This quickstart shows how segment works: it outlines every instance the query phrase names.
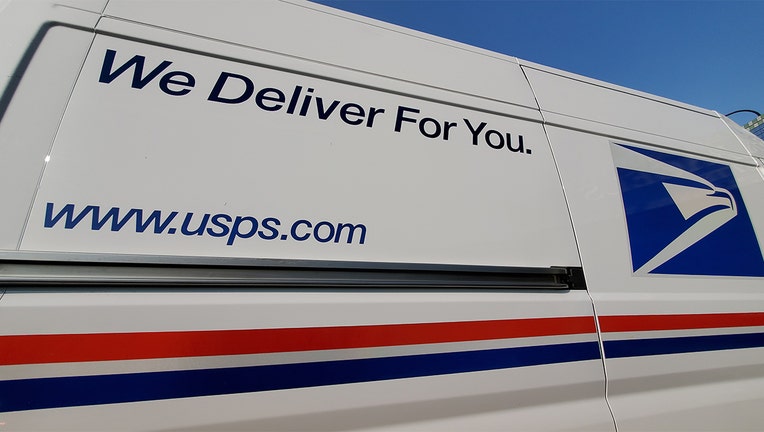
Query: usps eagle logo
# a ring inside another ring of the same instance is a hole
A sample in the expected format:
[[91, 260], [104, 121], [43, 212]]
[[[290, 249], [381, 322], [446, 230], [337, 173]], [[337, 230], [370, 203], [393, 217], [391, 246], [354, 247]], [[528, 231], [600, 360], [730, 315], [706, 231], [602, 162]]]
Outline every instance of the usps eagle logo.
[[633, 272], [638, 275], [655, 274], [725, 276], [764, 276], [764, 259], [750, 218], [730, 167], [722, 164], [625, 145], [613, 143], [611, 148], [621, 189], [629, 239]]

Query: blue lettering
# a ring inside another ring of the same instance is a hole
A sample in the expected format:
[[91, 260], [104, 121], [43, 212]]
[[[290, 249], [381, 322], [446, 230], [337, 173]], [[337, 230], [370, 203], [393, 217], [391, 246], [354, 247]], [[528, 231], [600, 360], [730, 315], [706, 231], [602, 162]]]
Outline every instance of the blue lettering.
[[399, 106], [396, 117], [395, 126], [395, 131], [400, 132], [401, 130], [402, 122], [408, 122], [417, 123], [416, 119], [410, 118], [404, 116], [405, 112], [419, 113], [421, 111], [418, 109], [401, 106]]
[[120, 221], [119, 216], [120, 209], [116, 207], [109, 209], [102, 219], [99, 220], [99, 215], [100, 207], [93, 207], [92, 222], [91, 226], [93, 230], [99, 230], [111, 219], [111, 223], [110, 230], [114, 232], [119, 231], [136, 213], [140, 219], [142, 216], [142, 210], [136, 209], [130, 209], [124, 217]]
[[[323, 221], [315, 225], [313, 232], [314, 238], [320, 242], [325, 243], [330, 241], [334, 238], [335, 230], [334, 226], [331, 222]], [[320, 235], [320, 229], [323, 227], [327, 227], [329, 230], [328, 234], [325, 238]]]
[[310, 231], [301, 236], [297, 234], [297, 229], [300, 225], [304, 225], [308, 228], [312, 228], [312, 224], [306, 220], [300, 220], [295, 222], [292, 226], [290, 234], [292, 238], [298, 241], [304, 241], [310, 238]]
[[[279, 232], [277, 227], [282, 223], [276, 218], [268, 217], [270, 218], [265, 218], [262, 222], [262, 228], [264, 229], [258, 232], [259, 237], [265, 240], [272, 240], [278, 237]], [[268, 230], [271, 234], [266, 234], [263, 230]]]
[[[231, 246], [234, 242], [236, 237], [245, 238], [249, 238], [255, 235], [257, 231], [258, 226], [258, 222], [255, 218], [248, 216], [237, 216], [234, 221], [233, 225], [230, 231], [230, 235], [227, 242], [227, 245]], [[250, 227], [249, 231], [245, 232], [241, 232], [239, 229], [242, 222], [246, 221], [250, 223]]]
[[334, 240], [335, 243], [339, 243], [341, 239], [342, 233], [344, 229], [348, 230], [347, 242], [348, 244], [352, 243], [354, 234], [356, 230], [360, 230], [360, 237], [359, 244], [365, 244], [366, 226], [362, 224], [352, 224], [340, 223], [337, 227], [336, 234]]
[[[176, 96], [180, 96], [188, 94], [191, 91], [190, 88], [182, 88], [174, 90], [170, 88], [170, 84], [181, 87], [189, 87], [193, 88], [195, 84], [195, 80], [193, 76], [187, 72], [175, 71], [165, 75], [161, 78], [159, 86], [162, 91], [169, 95]], [[184, 79], [175, 79], [175, 77], [181, 77]]]
[[87, 206], [75, 217], [73, 217], [74, 211], [74, 204], [67, 204], [61, 209], [57, 215], [53, 216], [52, 217], [54, 204], [49, 202], [46, 205], [46, 210], [44, 218], [44, 228], [51, 228], [56, 225], [61, 218], [65, 216], [64, 229], [72, 229], [89, 213], [100, 208], [97, 206]]
[[190, 222], [193, 217], [194, 213], [188, 212], [181, 226], [181, 234], [188, 236], [195, 235], [200, 236], [204, 234], [207, 224], [211, 215], [209, 214], [204, 214], [198, 228], [194, 231], [189, 230], [189, 226]]
[[141, 233], [148, 229], [153, 223], [154, 227], [153, 232], [156, 234], [161, 234], [178, 214], [177, 210], [172, 212], [163, 222], [161, 218], [161, 210], [154, 210], [145, 221], [142, 220], [143, 214], [143, 210], [136, 210], [136, 232]]
[[165, 60], [147, 75], [142, 77], [145, 58], [144, 56], [137, 55], [121, 66], [117, 70], [112, 72], [116, 51], [112, 50], [107, 50], [99, 79], [100, 82], [109, 84], [120, 75], [129, 69], [134, 67], [131, 87], [141, 89], [154, 79], [164, 70], [172, 64], [172, 62]]
[[[237, 104], [248, 100], [252, 95], [254, 91], [254, 83], [248, 78], [242, 75], [235, 74], [226, 72], [222, 72], [214, 86], [208, 98], [209, 101], [220, 102], [230, 104]], [[220, 94], [229, 78], [234, 78], [244, 83], [244, 90], [238, 97], [222, 97]]]
[[[366, 226], [362, 224], [341, 223], [337, 224], [327, 221], [322, 221], [314, 224], [303, 218], [292, 223], [288, 234], [279, 232], [282, 222], [274, 217], [263, 218], [260, 224], [254, 216], [233, 216], [221, 213], [212, 216], [207, 212], [194, 222], [194, 212], [186, 212], [180, 227], [180, 234], [187, 237], [208, 235], [212, 237], [227, 237], [226, 244], [232, 246], [237, 238], [246, 239], [257, 236], [263, 240], [287, 240], [291, 238], [301, 242], [313, 237], [318, 243], [340, 242], [364, 244], [367, 230]], [[130, 224], [131, 219], [135, 218], [134, 233], [150, 232], [173, 235], [178, 233], [178, 226], [170, 227], [180, 212], [174, 211], [164, 212], [160, 210], [149, 211], [137, 208], [132, 208], [124, 210], [119, 207], [112, 207], [101, 214], [101, 206], [87, 205], [81, 211], [77, 211], [74, 204], [66, 204], [56, 212], [54, 203], [50, 202], [46, 204], [43, 224], [45, 228], [52, 228], [63, 223], [63, 229], [73, 229], [89, 217], [91, 222], [84, 227], [94, 231], [108, 230], [116, 232], [126, 229], [132, 231]]]
[[228, 225], [221, 222], [221, 219], [229, 223], [232, 222], [232, 218], [225, 214], [217, 214], [212, 217], [212, 224], [216, 227], [221, 228], [220, 232], [216, 232], [213, 228], [208, 228], [207, 232], [210, 236], [217, 237], [221, 237], [225, 236], [229, 233], [230, 229]]
[[[281, 90], [274, 88], [265, 88], [260, 90], [255, 97], [255, 101], [258, 106], [262, 109], [268, 111], [277, 111], [282, 108], [286, 98], [284, 94]], [[267, 106], [265, 102], [275, 102], [275, 104]]]

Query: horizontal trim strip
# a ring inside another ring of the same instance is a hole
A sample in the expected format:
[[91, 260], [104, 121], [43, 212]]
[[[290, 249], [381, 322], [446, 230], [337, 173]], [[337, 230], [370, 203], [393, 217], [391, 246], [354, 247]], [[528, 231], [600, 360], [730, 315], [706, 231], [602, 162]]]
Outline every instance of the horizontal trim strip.
[[764, 347], [764, 333], [750, 333], [746, 334], [714, 335], [629, 340], [604, 341], [605, 358], [618, 358], [672, 354], [750, 348]]
[[125, 265], [170, 266], [233, 268], [306, 269], [365, 270], [422, 271], [447, 272], [510, 273], [533, 274], [566, 274], [565, 267], [525, 267], [453, 264], [439, 264], [400, 262], [347, 261], [321, 260], [254, 258], [162, 255], [67, 252], [0, 251], [0, 263], [32, 264], [83, 265]]
[[202, 369], [242, 367], [277, 364], [289, 364], [385, 357], [393, 357], [451, 352], [461, 352], [595, 341], [597, 337], [593, 334], [571, 335], [489, 340], [449, 343], [408, 345], [350, 349], [286, 352], [244, 355], [160, 358], [154, 359], [101, 361], [8, 365], [0, 367], [0, 380], [64, 377], [69, 376], [106, 375]]
[[0, 382], [0, 412], [144, 401], [278, 390], [365, 382], [431, 376], [600, 359], [597, 341], [575, 343], [461, 352], [364, 359], [213, 369], [89, 376], [13, 380]]
[[0, 336], [0, 365], [11, 365], [49, 363], [211, 356], [377, 347], [455, 342], [592, 333], [596, 331], [593, 316], [478, 321], [301, 328], [161, 332]]
[[600, 328], [604, 332], [652, 331], [718, 328], [764, 326], [764, 312], [751, 312], [749, 313], [727, 313], [705, 314], [659, 315], [639, 315], [605, 316], [599, 317]]
[[89, 263], [24, 262], [0, 260], [0, 284], [21, 286], [96, 286], [100, 288], [115, 287], [204, 287], [223, 288], [227, 287], [248, 288], [355, 288], [363, 289], [382, 288], [493, 289], [537, 289], [566, 290], [571, 288], [567, 272], [574, 272], [573, 268], [518, 268], [502, 267], [410, 264], [360, 263], [332, 262], [290, 261], [295, 267], [285, 267], [284, 262], [250, 262], [249, 266], [239, 265], [233, 266], [190, 264], [164, 265]]

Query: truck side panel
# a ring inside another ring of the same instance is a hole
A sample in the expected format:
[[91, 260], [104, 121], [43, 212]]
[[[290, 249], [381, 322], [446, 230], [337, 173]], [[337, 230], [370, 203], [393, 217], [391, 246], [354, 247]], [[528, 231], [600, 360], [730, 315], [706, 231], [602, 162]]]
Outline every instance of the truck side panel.
[[385, 429], [404, 430], [459, 429], [503, 430], [509, 424], [521, 429], [549, 429], [612, 430], [612, 421], [604, 402], [601, 362], [588, 296], [582, 291], [552, 293], [389, 290], [288, 290], [167, 292], [147, 290], [135, 293], [94, 290], [47, 291], [9, 290], [0, 305], [3, 332], [0, 343], [17, 354], [3, 358], [1, 417], [8, 428], [71, 430], [196, 428], [201, 429]]
[[[0, 303], [0, 420], [10, 429], [100, 430], [109, 429], [487, 429], [543, 429], [614, 430], [605, 398], [605, 377], [591, 301], [580, 278], [580, 262], [562, 189], [538, 112], [517, 61], [461, 49], [375, 27], [368, 34], [395, 36], [402, 55], [415, 58], [429, 47], [434, 58], [451, 65], [465, 58], [486, 65], [485, 74], [514, 78], [508, 82], [488, 78], [469, 88], [445, 73], [433, 86], [424, 82], [427, 61], [421, 58], [417, 77], [406, 81], [399, 70], [343, 63], [352, 56], [335, 45], [316, 59], [267, 42], [287, 16], [294, 16], [306, 33], [320, 30], [335, 39], [359, 22], [288, 3], [235, 3], [248, 10], [211, 10], [237, 18], [257, 16], [263, 27], [253, 45], [199, 26], [193, 31], [161, 22], [140, 23], [143, 4], [114, 2], [99, 21], [96, 33], [70, 28], [88, 42], [87, 57], [69, 78], [63, 113], [44, 117], [51, 131], [37, 148], [34, 192], [25, 194], [23, 222], [8, 232], [18, 237], [0, 252], [4, 294]], [[0, 126], [31, 113], [14, 108], [40, 99], [32, 84], [50, 66], [45, 36], [25, 76], [31, 92], [17, 92]], [[192, 3], [189, 9], [207, 5], [199, 19], [211, 19], [210, 3]], [[175, 15], [174, 7], [151, 19]]]
[[[547, 130], [566, 191], [588, 286], [595, 305], [604, 346], [609, 399], [619, 430], [700, 430], [743, 429], [764, 423], [761, 411], [764, 351], [764, 293], [761, 289], [764, 272], [761, 245], [764, 238], [764, 182], [751, 157], [732, 133], [711, 151], [702, 151], [703, 138], [723, 139], [724, 134], [692, 137], [699, 131], [725, 128], [721, 118], [643, 99], [621, 123], [647, 121], [658, 112], [662, 118], [653, 120], [664, 132], [644, 126], [637, 133], [623, 126], [599, 125], [596, 116], [572, 119], [557, 115]], [[561, 76], [532, 79], [546, 73], [534, 70], [529, 76], [538, 95], [544, 117], [549, 95], [570, 93], [571, 88], [596, 95], [586, 100], [627, 97], [620, 92]], [[667, 137], [669, 128], [689, 131], [681, 142]], [[594, 134], [569, 129], [565, 123], [580, 125], [585, 122]], [[679, 116], [667, 114], [680, 110]]]

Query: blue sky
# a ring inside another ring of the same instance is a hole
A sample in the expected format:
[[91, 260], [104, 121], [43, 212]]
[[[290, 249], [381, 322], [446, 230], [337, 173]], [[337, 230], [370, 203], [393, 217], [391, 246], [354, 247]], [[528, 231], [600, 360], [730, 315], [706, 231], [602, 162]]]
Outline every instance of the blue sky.
[[[752, 109], [764, 113], [764, 0], [740, 1], [731, 0], [655, 1], [512, 0], [316, 0], [319, 3], [516, 57], [725, 113], [740, 109]], [[741, 124], [753, 119], [753, 114], [738, 114], [731, 117]]]

